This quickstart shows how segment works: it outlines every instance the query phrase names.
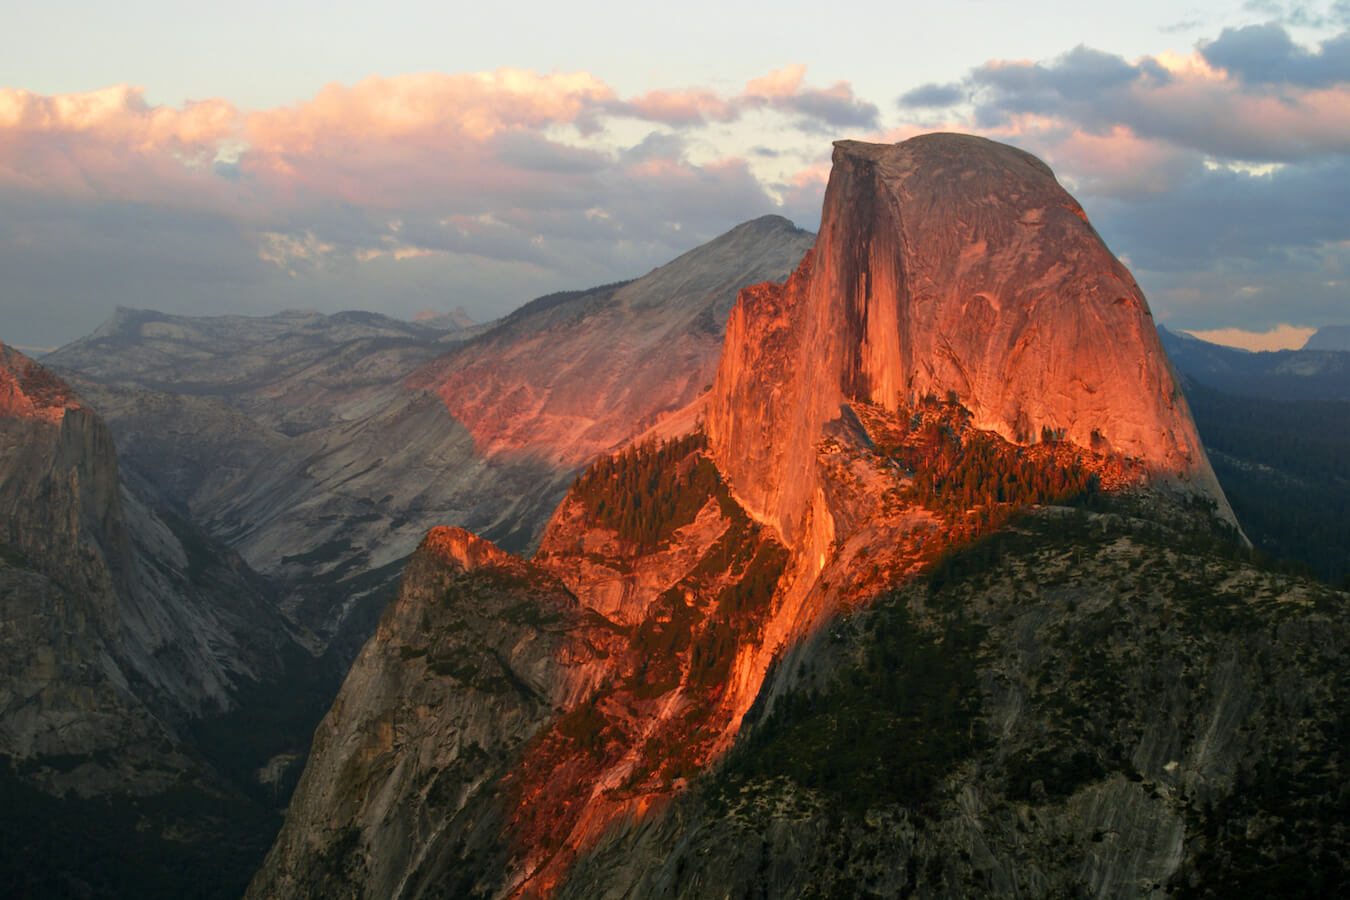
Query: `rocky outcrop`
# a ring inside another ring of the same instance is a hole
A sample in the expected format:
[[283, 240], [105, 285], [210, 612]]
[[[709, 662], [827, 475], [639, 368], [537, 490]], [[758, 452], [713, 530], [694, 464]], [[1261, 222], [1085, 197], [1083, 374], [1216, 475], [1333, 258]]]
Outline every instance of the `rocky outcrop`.
[[[45, 373], [49, 401], [22, 415], [0, 416], [0, 540], [27, 569], [40, 574], [87, 608], [93, 629], [110, 643], [109, 652], [123, 670], [114, 680], [141, 683], [159, 710], [196, 715], [228, 708], [231, 684], [239, 677], [259, 678], [275, 665], [279, 646], [288, 642], [278, 617], [269, 609], [259, 584], [249, 584], [245, 567], [185, 542], [201, 538], [166, 522], [122, 484], [114, 444], [108, 428], [61, 383]], [[6, 375], [33, 378], [40, 368], [7, 349]], [[217, 585], [192, 579], [219, 565]], [[196, 608], [182, 600], [198, 596], [205, 602]]]
[[409, 562], [396, 600], [389, 606], [316, 734], [310, 759], [279, 838], [249, 890], [248, 897], [344, 897], [465, 896], [482, 885], [498, 884], [513, 852], [503, 834], [512, 808], [500, 781], [527, 741], [568, 701], [567, 660], [585, 652], [573, 634], [582, 622], [576, 599], [551, 575], [461, 530], [433, 528]]
[[289, 311], [266, 317], [229, 316], [192, 317], [119, 307], [113, 316], [92, 334], [46, 355], [43, 364], [62, 373], [75, 373], [99, 383], [198, 396], [229, 397], [254, 420], [291, 436], [353, 416], [360, 404], [420, 365], [446, 351], [441, 339], [473, 334], [450, 324], [409, 323], [371, 312], [351, 311], [328, 315], [312, 311]]
[[724, 354], [707, 408], [707, 426], [715, 457], [746, 506], [794, 540], [815, 489], [812, 458], [824, 424], [839, 417], [841, 403], [867, 401], [894, 411], [930, 394], [956, 399], [972, 412], [974, 425], [1025, 445], [1050, 432], [1085, 448], [1116, 453], [1147, 462], [1159, 478], [1184, 480], [1190, 490], [1209, 496], [1232, 521], [1161, 347], [1146, 302], [1133, 279], [1099, 239], [1080, 208], [1041, 161], [1014, 148], [966, 135], [936, 134], [889, 146], [837, 141], [819, 236], [809, 259], [781, 289], [766, 287], [744, 293], [731, 315]]
[[78, 408], [78, 401], [66, 385], [51, 376], [45, 369], [14, 349], [0, 343], [0, 415], [15, 419], [32, 419], [51, 424], [59, 422], [66, 410]]
[[1084, 896], [1107, 897], [1336, 895], [1350, 888], [1350, 849], [1340, 735], [1349, 723], [1342, 698], [1350, 639], [1350, 596], [1217, 556], [1190, 533], [1131, 518], [1049, 509], [980, 548], [955, 556], [935, 579], [918, 582], [831, 626], [795, 675], [776, 712], [760, 722], [721, 768], [659, 816], [619, 824], [554, 895], [568, 898], [777, 896]]

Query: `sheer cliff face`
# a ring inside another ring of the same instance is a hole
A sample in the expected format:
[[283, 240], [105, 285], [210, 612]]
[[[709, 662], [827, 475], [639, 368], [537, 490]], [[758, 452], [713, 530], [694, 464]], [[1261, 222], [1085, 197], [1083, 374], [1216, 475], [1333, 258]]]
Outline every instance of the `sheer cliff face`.
[[[235, 684], [274, 671], [285, 637], [276, 615], [265, 608], [260, 586], [235, 558], [205, 543], [198, 534], [167, 522], [122, 484], [110, 430], [64, 383], [24, 356], [0, 344], [0, 652], [0, 753], [20, 760], [90, 755], [78, 766], [48, 771], [37, 765], [33, 781], [59, 793], [67, 787], [82, 793], [164, 787], [164, 777], [110, 771], [127, 762], [170, 756], [169, 768], [182, 764], [179, 756], [155, 749], [163, 741], [177, 742], [176, 726], [185, 720], [230, 707]], [[113, 754], [111, 765], [94, 757]]]
[[334, 705], [316, 731], [309, 761], [288, 813], [287, 824], [251, 888], [249, 897], [361, 897], [468, 896], [477, 882], [503, 878], [510, 848], [502, 838], [511, 806], [499, 783], [512, 757], [568, 699], [570, 661], [585, 651], [575, 635], [582, 621], [575, 598], [551, 575], [458, 528], [432, 529], [408, 563], [398, 597], [386, 609], [375, 635], [364, 647]]
[[706, 417], [718, 466], [730, 477], [740, 500], [792, 540], [815, 488], [809, 472], [823, 424], [839, 417], [841, 403], [868, 400], [892, 411], [929, 393], [955, 397], [974, 414], [974, 425], [1019, 443], [1034, 443], [1047, 427], [1080, 446], [1137, 458], [1161, 475], [1187, 480], [1231, 518], [1160, 344], [1146, 302], [1130, 274], [1103, 244], [1080, 208], [1043, 163], [1022, 151], [973, 136], [935, 133], [892, 146], [837, 141], [820, 231], [813, 253], [782, 288], [765, 285], [743, 292], [729, 319], [727, 341]]
[[23, 556], [28, 566], [98, 598], [105, 627], [118, 628], [111, 603], [113, 592], [128, 588], [125, 532], [114, 448], [105, 425], [81, 405], [71, 390], [36, 363], [6, 346], [0, 344], [0, 542]]

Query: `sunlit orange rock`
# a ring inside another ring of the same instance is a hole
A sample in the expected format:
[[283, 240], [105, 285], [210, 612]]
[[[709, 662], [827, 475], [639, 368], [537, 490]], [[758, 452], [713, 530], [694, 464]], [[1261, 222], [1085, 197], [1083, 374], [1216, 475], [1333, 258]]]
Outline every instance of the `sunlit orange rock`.
[[78, 400], [69, 388], [27, 357], [0, 342], [0, 416], [35, 419], [52, 424], [59, 423], [67, 410], [81, 408]]
[[931, 134], [893, 145], [838, 141], [815, 250], [784, 286], [759, 285], [743, 292], [729, 319], [727, 340], [707, 413], [707, 428], [719, 468], [729, 476], [739, 499], [793, 542], [816, 486], [814, 446], [825, 423], [837, 418], [844, 402], [867, 400], [893, 411], [929, 394], [953, 397], [973, 412], [973, 424], [1018, 443], [1034, 443], [1046, 428], [1083, 447], [1141, 459], [1160, 477], [1215, 499], [1223, 516], [1232, 519], [1157, 336], [1146, 301], [1131, 275], [1102, 242], [1079, 206], [1043, 162], [1018, 149], [969, 135]]

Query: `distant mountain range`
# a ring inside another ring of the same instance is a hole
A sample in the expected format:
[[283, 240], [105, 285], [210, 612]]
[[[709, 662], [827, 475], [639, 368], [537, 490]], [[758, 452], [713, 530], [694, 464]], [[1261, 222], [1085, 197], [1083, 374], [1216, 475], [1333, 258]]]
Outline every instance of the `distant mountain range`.
[[1207, 342], [1193, 336], [1169, 331], [1164, 327], [1158, 328], [1169, 357], [1179, 371], [1214, 388], [1232, 393], [1283, 399], [1314, 400], [1350, 400], [1350, 354], [1338, 349], [1319, 349], [1308, 347], [1298, 350], [1253, 352]]
[[1303, 346], [1302, 350], [1327, 350], [1350, 351], [1350, 326], [1324, 326], [1310, 336]]
[[1213, 466], [1248, 536], [1263, 550], [1279, 558], [1302, 561], [1334, 585], [1350, 580], [1350, 353], [1338, 350], [1310, 349], [1255, 353], [1217, 345], [1159, 328], [1163, 344], [1178, 371]]

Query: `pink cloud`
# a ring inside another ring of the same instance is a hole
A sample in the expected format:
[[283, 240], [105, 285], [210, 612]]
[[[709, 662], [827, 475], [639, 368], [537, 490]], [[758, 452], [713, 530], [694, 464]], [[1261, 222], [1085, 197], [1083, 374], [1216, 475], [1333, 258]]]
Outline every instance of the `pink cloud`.
[[655, 90], [636, 97], [620, 107], [623, 111], [640, 118], [676, 126], [698, 124], [708, 121], [733, 121], [741, 115], [741, 106], [734, 100], [720, 97], [711, 91], [700, 89], [687, 90]]
[[794, 63], [782, 69], [772, 71], [764, 76], [749, 81], [746, 85], [744, 93], [746, 97], [757, 97], [766, 99], [785, 98], [793, 96], [799, 93], [806, 69], [806, 64]]
[[1165, 142], [1141, 137], [1128, 127], [1118, 125], [1102, 133], [1081, 130], [1062, 120], [1033, 116], [1019, 116], [1007, 127], [1000, 129], [992, 136], [1033, 147], [1077, 191], [1099, 195], [1132, 196], [1170, 191], [1193, 175], [1200, 163], [1192, 152]]
[[574, 122], [615, 96], [610, 88], [587, 72], [540, 75], [528, 70], [504, 69], [493, 72], [457, 74], [427, 73], [384, 78], [370, 77], [350, 87], [339, 84], [327, 84], [313, 100], [289, 107], [251, 113], [247, 119], [247, 140], [256, 152], [302, 153], [312, 151], [319, 142], [339, 138], [373, 142], [434, 137], [461, 137], [480, 142], [502, 131], [518, 127], [538, 128], [549, 124]]
[[326, 198], [371, 209], [426, 208], [453, 201], [474, 210], [509, 199], [547, 203], [590, 186], [595, 170], [608, 164], [604, 152], [572, 146], [548, 129], [562, 125], [591, 135], [605, 117], [626, 117], [683, 127], [734, 120], [750, 109], [765, 108], [819, 123], [866, 120], [876, 109], [857, 100], [846, 82], [819, 90], [804, 86], [805, 66], [796, 63], [749, 82], [741, 94], [726, 96], [704, 88], [651, 91], [625, 101], [601, 80], [586, 72], [540, 74], [517, 69], [455, 74], [429, 73], [367, 78], [353, 85], [329, 84], [308, 101], [271, 109], [243, 111], [218, 98], [177, 107], [148, 105], [141, 89], [124, 85], [81, 94], [48, 96], [0, 88], [0, 182], [70, 196], [117, 198], [175, 205], [233, 206], [235, 216], [258, 220]]
[[[1112, 135], [1115, 144], [1126, 131], [1136, 141], [1157, 141], [1224, 160], [1251, 162], [1284, 162], [1350, 151], [1350, 86], [1249, 85], [1223, 69], [1212, 67], [1198, 54], [1167, 53], [1129, 63], [1120, 58], [1081, 49], [1051, 64], [994, 61], [974, 71], [971, 78], [976, 89], [975, 121], [985, 133], [1013, 136], [1039, 132], [1079, 130], [1092, 135]], [[1098, 84], [1081, 85], [1102, 71], [1082, 67], [1085, 59], [1110, 68], [1110, 75]]]
[[1271, 351], [1291, 349], [1300, 349], [1316, 329], [1308, 327], [1300, 327], [1282, 323], [1267, 331], [1250, 331], [1237, 328], [1228, 328], [1205, 331], [1193, 331], [1185, 332], [1205, 341], [1252, 351]]
[[188, 103], [182, 110], [166, 107], [151, 107], [143, 100], [143, 89], [124, 84], [86, 93], [45, 96], [18, 89], [0, 88], [0, 133], [89, 135], [143, 149], [205, 150], [238, 133], [238, 113], [230, 103], [219, 99]]
[[212, 165], [220, 149], [239, 137], [241, 124], [237, 110], [223, 99], [188, 103], [181, 109], [146, 104], [141, 88], [122, 85], [85, 93], [47, 96], [16, 89], [0, 89], [0, 184], [69, 197], [132, 199], [178, 207], [204, 201], [215, 206], [225, 201], [219, 182], [212, 174]]
[[794, 106], [826, 98], [826, 113], [852, 101], [847, 85], [819, 91], [804, 87], [804, 67], [795, 66], [757, 80], [759, 95], [723, 94], [703, 88], [652, 91], [626, 100], [587, 72], [542, 74], [520, 70], [459, 74], [426, 73], [327, 85], [306, 101], [272, 109], [240, 110], [222, 99], [175, 106], [148, 104], [139, 88], [121, 86], [70, 96], [45, 96], [17, 90], [0, 90], [0, 188], [19, 191], [39, 206], [52, 195], [71, 199], [71, 228], [83, 209], [130, 204], [191, 214], [192, 220], [218, 223], [268, 266], [298, 273], [382, 258], [448, 254], [524, 263], [542, 270], [568, 270], [578, 244], [604, 241], [608, 252], [642, 260], [641, 265], [775, 206], [745, 159], [691, 162], [681, 138], [659, 130], [632, 148], [595, 138], [600, 123], [621, 117], [684, 127], [733, 120], [749, 109], [771, 109], [801, 118], [811, 114]]
[[652, 91], [627, 101], [610, 104], [609, 112], [662, 123], [675, 127], [734, 121], [751, 109], [768, 109], [801, 117], [802, 121], [834, 126], [843, 125], [869, 125], [875, 122], [877, 111], [875, 106], [856, 97], [850, 83], [841, 80], [828, 88], [809, 88], [804, 85], [806, 65], [794, 63], [748, 82], [740, 94], [725, 97], [703, 88]]

